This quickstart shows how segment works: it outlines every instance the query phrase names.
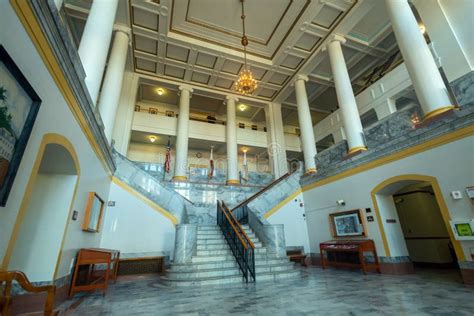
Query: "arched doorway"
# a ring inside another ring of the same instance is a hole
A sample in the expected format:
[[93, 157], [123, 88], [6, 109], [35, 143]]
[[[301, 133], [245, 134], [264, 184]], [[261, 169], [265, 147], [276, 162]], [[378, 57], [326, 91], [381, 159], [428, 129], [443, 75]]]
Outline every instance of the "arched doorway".
[[63, 136], [56, 134], [46, 134], [43, 139], [24, 195], [4, 260], [3, 266], [9, 270], [19, 270], [24, 272], [32, 282], [50, 282], [54, 280], [59, 259], [79, 179], [80, 172], [78, 159], [72, 144]]
[[458, 260], [464, 260], [464, 255], [459, 241], [455, 240], [449, 224], [450, 216], [436, 178], [428, 176], [413, 174], [393, 177], [384, 181], [374, 188], [371, 193], [385, 250], [386, 256], [393, 257], [408, 257], [419, 272], [421, 267], [438, 268], [456, 268]]

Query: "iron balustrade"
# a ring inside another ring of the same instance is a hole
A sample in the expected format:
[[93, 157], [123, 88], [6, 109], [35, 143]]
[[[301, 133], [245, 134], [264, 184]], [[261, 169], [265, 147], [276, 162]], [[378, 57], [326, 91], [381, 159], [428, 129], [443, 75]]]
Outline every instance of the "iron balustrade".
[[246, 282], [252, 281], [255, 282], [255, 266], [254, 245], [245, 233], [245, 232], [241, 226], [223, 202], [217, 201], [217, 223], [223, 233], [226, 240], [234, 256]]

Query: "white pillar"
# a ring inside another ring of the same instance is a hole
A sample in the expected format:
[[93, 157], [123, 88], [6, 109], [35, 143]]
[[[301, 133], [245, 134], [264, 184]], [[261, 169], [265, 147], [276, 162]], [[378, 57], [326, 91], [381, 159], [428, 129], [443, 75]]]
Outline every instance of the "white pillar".
[[281, 108], [281, 104], [277, 103], [270, 103], [265, 106], [265, 108], [267, 144], [270, 166], [276, 179], [282, 176], [288, 172], [288, 166], [286, 154], [286, 149]]
[[328, 50], [331, 67], [335, 85], [338, 103], [340, 108], [345, 132], [347, 139], [349, 155], [358, 152], [367, 150], [364, 139], [363, 130], [355, 98], [343, 54], [341, 44], [345, 42], [344, 38], [335, 34], [325, 48]]
[[313, 127], [305, 85], [305, 82], [308, 81], [308, 77], [301, 75], [297, 75], [294, 85], [295, 87], [298, 115], [299, 122], [301, 135], [301, 140], [305, 162], [305, 173], [312, 173], [316, 172], [315, 156], [317, 152], [316, 149]]
[[128, 34], [122, 31], [116, 31], [112, 48], [101, 92], [99, 103], [99, 110], [104, 126], [104, 131], [108, 141], [112, 142], [112, 134], [120, 96], [125, 67], [129, 41]]
[[133, 72], [125, 72], [122, 82], [121, 95], [118, 103], [119, 103], [114, 125], [113, 138], [115, 142], [114, 148], [120, 153], [125, 156], [127, 155], [130, 139], [133, 121], [134, 111], [139, 84], [139, 76]]
[[440, 114], [453, 109], [454, 107], [451, 103], [447, 89], [440, 74], [429, 48], [420, 30], [415, 17], [407, 1], [408, 0], [385, 0], [386, 5], [396, 39], [419, 101], [424, 113], [426, 119], [430, 119]]
[[173, 181], [187, 181], [187, 175], [186, 177], [187, 169], [188, 141], [189, 127], [189, 114], [191, 93], [194, 92], [192, 88], [186, 85], [179, 86], [180, 94], [179, 111], [176, 135], [177, 135], [176, 146], [175, 171], [174, 172]]
[[378, 121], [396, 112], [397, 110], [395, 100], [392, 98], [387, 98], [384, 103], [375, 106], [374, 109], [376, 113]]
[[238, 152], [237, 147], [236, 124], [236, 103], [239, 99], [234, 96], [227, 96], [226, 99], [227, 108], [226, 127], [226, 138], [227, 160], [227, 184], [240, 184], [238, 173]]
[[86, 75], [85, 82], [92, 100], [94, 104], [96, 104], [110, 43], [118, 4], [118, 0], [94, 0], [91, 7], [84, 30], [78, 52]]

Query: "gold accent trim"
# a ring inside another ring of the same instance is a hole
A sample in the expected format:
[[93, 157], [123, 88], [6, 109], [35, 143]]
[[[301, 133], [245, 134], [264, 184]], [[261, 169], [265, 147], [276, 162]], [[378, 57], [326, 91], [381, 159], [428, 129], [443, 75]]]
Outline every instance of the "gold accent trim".
[[275, 213], [291, 200], [292, 200], [297, 196], [303, 192], [301, 188], [299, 188], [299, 189], [279, 203], [270, 210], [263, 215], [264, 218], [267, 219], [272, 215]]
[[227, 186], [228, 185], [231, 185], [240, 184], [240, 181], [238, 180], [232, 179], [230, 179], [226, 181]]
[[26, 215], [31, 196], [42, 160], [44, 156], [45, 149], [48, 144], [57, 144], [63, 146], [69, 153], [74, 162], [75, 167], [76, 169], [77, 177], [69, 210], [68, 218], [66, 222], [59, 252], [53, 277], [53, 280], [57, 276], [61, 256], [64, 245], [66, 234], [70, 220], [72, 210], [80, 180], [80, 166], [78, 157], [73, 145], [67, 138], [62, 135], [53, 133], [49, 133], [44, 135], [39, 145], [34, 164], [28, 181], [24, 191], [23, 198], [18, 211], [13, 229], [10, 235], [10, 239], [1, 265], [1, 269], [8, 270], [8, 266], [10, 262], [13, 252], [21, 227]]
[[442, 107], [431, 111], [425, 114], [423, 121], [423, 122], [428, 121], [436, 117], [437, 116], [454, 109], [455, 107], [454, 105], [450, 105], [448, 106]]
[[306, 170], [305, 175], [308, 174], [312, 174], [317, 172], [317, 169], [315, 168], [310, 168]]
[[133, 195], [158, 212], [163, 215], [171, 221], [173, 225], [177, 225], [178, 221], [176, 217], [168, 211], [135, 190], [127, 184], [115, 177], [112, 177], [112, 182], [121, 188]]
[[185, 176], [173, 176], [172, 181], [177, 182], [183, 182], [187, 181], [187, 177]]
[[322, 186], [359, 173], [393, 162], [418, 153], [464, 138], [470, 136], [474, 135], [474, 126], [469, 126], [433, 139], [426, 142], [401, 151], [350, 169], [340, 173], [307, 185], [302, 188], [304, 192], [320, 186]]
[[451, 217], [438, 182], [436, 177], [414, 174], [408, 174], [406, 175], [394, 176], [378, 184], [371, 192], [371, 196], [374, 206], [378, 224], [384, 247], [386, 256], [390, 256], [391, 253], [382, 219], [380, 215], [380, 210], [378, 205], [376, 196], [378, 192], [389, 185], [397, 182], [410, 180], [428, 182], [433, 188], [436, 200], [440, 208], [442, 217], [448, 231], [450, 239], [454, 247], [458, 261], [465, 261], [465, 256], [460, 241], [456, 240], [454, 237], [450, 224]]
[[348, 151], [347, 155], [351, 155], [356, 153], [359, 152], [363, 151], [367, 151], [369, 149], [365, 146], [357, 146], [352, 148]]
[[58, 62], [31, 8], [29, 1], [17, 0], [9, 0], [12, 6], [25, 30], [28, 34], [37, 51], [65, 100], [68, 106], [82, 131], [86, 137], [97, 157], [111, 178], [114, 171], [110, 169], [102, 152], [93, 134], [85, 117], [84, 116], [71, 88], [68, 84], [66, 79]]

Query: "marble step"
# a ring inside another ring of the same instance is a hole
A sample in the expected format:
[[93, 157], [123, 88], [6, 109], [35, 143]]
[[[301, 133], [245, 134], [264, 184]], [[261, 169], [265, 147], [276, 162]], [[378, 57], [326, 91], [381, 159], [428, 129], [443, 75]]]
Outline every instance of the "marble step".
[[227, 245], [227, 243], [225, 239], [223, 238], [219, 239], [197, 239], [197, 243], [198, 247], [200, 245]]
[[166, 277], [161, 277], [162, 282], [167, 285], [174, 287], [196, 286], [215, 285], [241, 283], [243, 282], [243, 277], [239, 275], [239, 276], [212, 277], [207, 278], [203, 278], [192, 280], [171, 280]]
[[197, 250], [216, 250], [229, 249], [229, 247], [227, 243], [222, 243], [224, 244], [198, 244], [197, 246]]
[[193, 271], [180, 271], [166, 270], [166, 277], [171, 280], [189, 280], [206, 278], [213, 277], [237, 276], [242, 275], [238, 268], [223, 268], [221, 269], [213, 269]]
[[224, 238], [223, 234], [204, 235], [199, 235], [198, 233], [197, 238], [197, 240], [207, 240], [220, 239], [224, 239]]
[[[202, 255], [204, 256], [197, 255], [192, 257], [191, 261], [194, 262], [204, 262], [215, 261], [230, 260], [235, 259], [235, 258], [230, 250], [227, 254], [213, 255]], [[287, 258], [279, 258], [267, 255], [265, 251], [265, 253], [254, 252], [256, 265], [258, 262], [263, 264], [263, 262], [274, 262], [274, 260], [279, 260], [279, 262], [289, 262]]]
[[222, 236], [223, 234], [221, 230], [219, 229], [220, 230], [213, 231], [209, 230], [199, 231], [197, 233], [198, 236], [217, 235], [218, 235]]
[[233, 260], [234, 258], [235, 257], [231, 254], [227, 255], [223, 255], [203, 256], [194, 256], [191, 258], [191, 262], [193, 263], [206, 262], [219, 262]]
[[227, 247], [223, 249], [211, 250], [200, 250], [198, 249], [196, 253], [196, 256], [205, 256], [224, 255], [230, 255], [232, 254], [231, 250]]
[[272, 257], [266, 256], [268, 257], [257, 257], [256, 255], [255, 261], [255, 265], [257, 266], [272, 265], [282, 264], [286, 264], [290, 261], [286, 258], [282, 258]]
[[181, 264], [171, 265], [170, 270], [175, 271], [183, 271], [188, 272], [206, 270], [213, 269], [234, 268], [238, 268], [238, 266], [234, 259], [232, 260], [223, 261], [217, 262], [211, 262], [197, 263]]
[[294, 270], [294, 264], [292, 263], [288, 263], [286, 264], [264, 265], [256, 265], [255, 267], [257, 276], [263, 273], [275, 272], [288, 271]]
[[202, 225], [198, 226], [198, 234], [199, 232], [208, 231], [221, 231], [220, 227], [216, 225]]

